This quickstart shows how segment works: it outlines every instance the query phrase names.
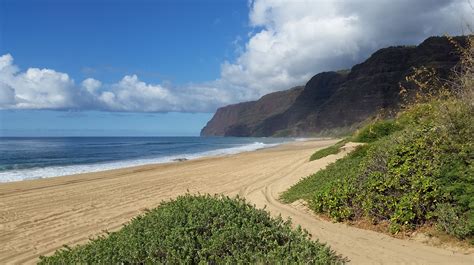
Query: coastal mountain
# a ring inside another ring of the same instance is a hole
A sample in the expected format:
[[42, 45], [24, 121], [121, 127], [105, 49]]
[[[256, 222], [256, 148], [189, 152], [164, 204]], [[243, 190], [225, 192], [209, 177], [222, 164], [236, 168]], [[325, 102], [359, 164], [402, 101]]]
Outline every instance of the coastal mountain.
[[[350, 70], [344, 71], [319, 73], [311, 78], [304, 87], [296, 87], [285, 91], [275, 92], [264, 96], [258, 100], [226, 106], [218, 109], [213, 117], [201, 131], [201, 136], [308, 136], [327, 131], [352, 127], [379, 113], [394, 113], [401, 105], [400, 86], [417, 69], [424, 67], [431, 69], [442, 79], [447, 79], [453, 67], [459, 62], [460, 58], [452, 41], [446, 37], [430, 37], [417, 46], [399, 46], [380, 49], [369, 57], [365, 62], [355, 65]], [[455, 37], [454, 42], [465, 43], [465, 37]]]
[[284, 113], [292, 106], [295, 104], [295, 100], [301, 95], [304, 88], [302, 85], [288, 90], [276, 92], [265, 95], [257, 101], [250, 101], [227, 106], [219, 109], [206, 127], [202, 130], [201, 134], [207, 136], [242, 136], [253, 135], [255, 134], [254, 130], [250, 130], [250, 128], [257, 128], [267, 120], [276, 115]]

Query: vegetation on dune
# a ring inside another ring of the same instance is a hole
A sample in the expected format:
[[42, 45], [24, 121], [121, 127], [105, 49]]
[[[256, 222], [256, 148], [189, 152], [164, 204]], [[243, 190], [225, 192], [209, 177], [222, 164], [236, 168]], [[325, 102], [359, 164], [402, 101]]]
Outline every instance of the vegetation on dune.
[[137, 217], [119, 231], [98, 238], [85, 245], [59, 250], [51, 257], [42, 257], [39, 264], [75, 264], [79, 263], [106, 264], [138, 264], [149, 263], [194, 264], [209, 263], [213, 264], [230, 263], [295, 263], [338, 264], [346, 262], [323, 244], [310, 240], [307, 232], [300, 229], [292, 230], [289, 221], [285, 221], [280, 218], [272, 218], [267, 211], [257, 209], [238, 197], [234, 199], [222, 196], [198, 195], [200, 196], [186, 195], [165, 203], [141, 216]]
[[319, 159], [327, 156], [332, 154], [336, 154], [339, 153], [341, 147], [343, 146], [348, 142], [345, 140], [341, 140], [335, 144], [326, 148], [321, 149], [317, 151], [311, 156], [309, 160], [311, 161]]
[[356, 134], [353, 140], [354, 142], [368, 143], [373, 142], [379, 139], [389, 135], [401, 129], [401, 127], [398, 123], [393, 120], [379, 120], [364, 127]]
[[474, 243], [474, 97], [474, 74], [472, 60], [473, 47], [464, 50], [463, 67], [456, 79], [438, 86], [449, 86], [441, 89], [431, 88], [440, 82], [423, 83], [421, 89], [430, 90], [426, 97], [416, 96], [416, 103], [409, 106], [393, 120], [377, 121], [361, 129], [352, 137], [357, 141], [368, 143], [354, 152], [330, 165], [324, 170], [305, 178], [282, 195], [283, 201], [290, 202], [300, 199], [305, 199], [314, 211], [325, 214], [337, 221], [367, 219], [375, 224], [383, 222], [388, 223], [390, 232], [395, 233], [400, 231], [413, 229], [428, 223], [436, 224], [441, 230], [460, 239], [466, 239]]
[[[446, 232], [460, 238], [472, 238], [474, 231], [474, 146], [472, 142], [474, 138], [474, 110], [471, 105], [458, 100], [436, 101], [418, 106], [412, 110], [408, 111], [398, 119], [407, 122], [402, 129], [389, 135], [378, 138], [370, 143], [360, 147], [354, 152], [330, 165], [325, 169], [302, 180], [282, 195], [282, 199], [287, 202], [304, 199], [310, 202], [310, 207], [317, 212], [324, 213], [338, 221], [368, 218], [375, 223], [386, 221], [390, 222], [390, 230], [395, 233], [403, 229], [411, 229], [431, 221], [435, 222]], [[417, 119], [420, 110], [429, 110], [422, 119]]]
[[[352, 176], [358, 174], [355, 170], [358, 166], [362, 158], [364, 158], [367, 151], [366, 146], [360, 146], [353, 152], [352, 152], [345, 157], [336, 161], [336, 162], [329, 165], [323, 170], [321, 170], [314, 174], [303, 179], [296, 185], [292, 187], [284, 193], [282, 194], [281, 198], [284, 202], [289, 203], [293, 202], [299, 199], [303, 199], [309, 201], [313, 196], [317, 186], [320, 190], [325, 189], [322, 187], [328, 187], [342, 180], [346, 177]], [[329, 188], [327, 192], [330, 192]]]

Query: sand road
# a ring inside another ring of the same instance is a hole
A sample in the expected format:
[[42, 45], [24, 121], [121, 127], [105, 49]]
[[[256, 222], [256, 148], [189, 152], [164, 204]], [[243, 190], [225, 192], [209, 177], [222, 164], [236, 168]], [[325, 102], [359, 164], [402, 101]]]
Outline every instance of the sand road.
[[413, 241], [396, 239], [383, 234], [359, 229], [342, 224], [337, 224], [321, 220], [301, 207], [283, 204], [278, 201], [279, 194], [302, 178], [324, 167], [328, 164], [343, 156], [345, 152], [315, 161], [309, 162], [308, 158], [316, 149], [325, 147], [336, 142], [336, 140], [302, 141], [272, 148], [222, 157], [206, 158], [177, 163], [144, 166], [64, 177], [0, 184], [0, 264], [21, 263], [35, 263], [40, 255], [48, 255], [65, 244], [71, 245], [84, 242], [106, 230], [112, 231], [118, 229], [133, 217], [141, 213], [144, 209], [156, 207], [162, 200], [172, 198], [187, 192], [238, 194], [243, 196], [259, 207], [265, 206], [273, 214], [292, 218], [293, 222], [307, 229], [313, 237], [327, 243], [339, 253], [347, 257], [355, 264], [474, 264], [474, 255], [467, 255], [429, 246]]

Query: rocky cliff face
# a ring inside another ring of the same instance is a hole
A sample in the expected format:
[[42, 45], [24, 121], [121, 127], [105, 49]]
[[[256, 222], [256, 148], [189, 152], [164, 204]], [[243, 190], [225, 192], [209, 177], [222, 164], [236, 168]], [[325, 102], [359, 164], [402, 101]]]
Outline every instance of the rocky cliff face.
[[300, 95], [304, 87], [300, 86], [288, 90], [271, 93], [264, 96], [256, 101], [244, 102], [219, 108], [213, 117], [201, 131], [201, 135], [206, 136], [245, 136], [256, 135], [255, 129], [260, 124], [272, 116], [285, 112], [294, 103], [296, 98]]
[[[326, 72], [315, 75], [304, 87], [298, 87], [288, 90], [269, 94], [256, 101], [246, 102], [228, 106], [218, 109], [215, 115], [201, 131], [201, 136], [302, 136], [314, 134], [325, 130], [351, 126], [361, 122], [374, 115], [381, 110], [397, 110], [400, 104], [400, 84], [413, 72], [413, 68], [418, 68], [422, 66], [435, 69], [441, 78], [447, 78], [451, 70], [459, 61], [459, 55], [456, 51], [454, 46], [446, 37], [431, 37], [418, 46], [408, 47], [390, 47], [379, 50], [363, 63], [354, 66], [350, 71], [332, 72]], [[456, 41], [463, 43], [465, 38], [457, 36]]]

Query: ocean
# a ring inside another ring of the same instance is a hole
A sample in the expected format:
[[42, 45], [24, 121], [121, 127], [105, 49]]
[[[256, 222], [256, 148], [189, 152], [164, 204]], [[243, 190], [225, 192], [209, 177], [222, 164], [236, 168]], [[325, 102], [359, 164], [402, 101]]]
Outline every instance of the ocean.
[[260, 149], [296, 140], [292, 138], [254, 138], [220, 137], [68, 137], [16, 138], [2, 137], [0, 141], [0, 182], [8, 182], [67, 175], [128, 167], [148, 164], [172, 162], [178, 159], [193, 159], [201, 157], [232, 154]]

